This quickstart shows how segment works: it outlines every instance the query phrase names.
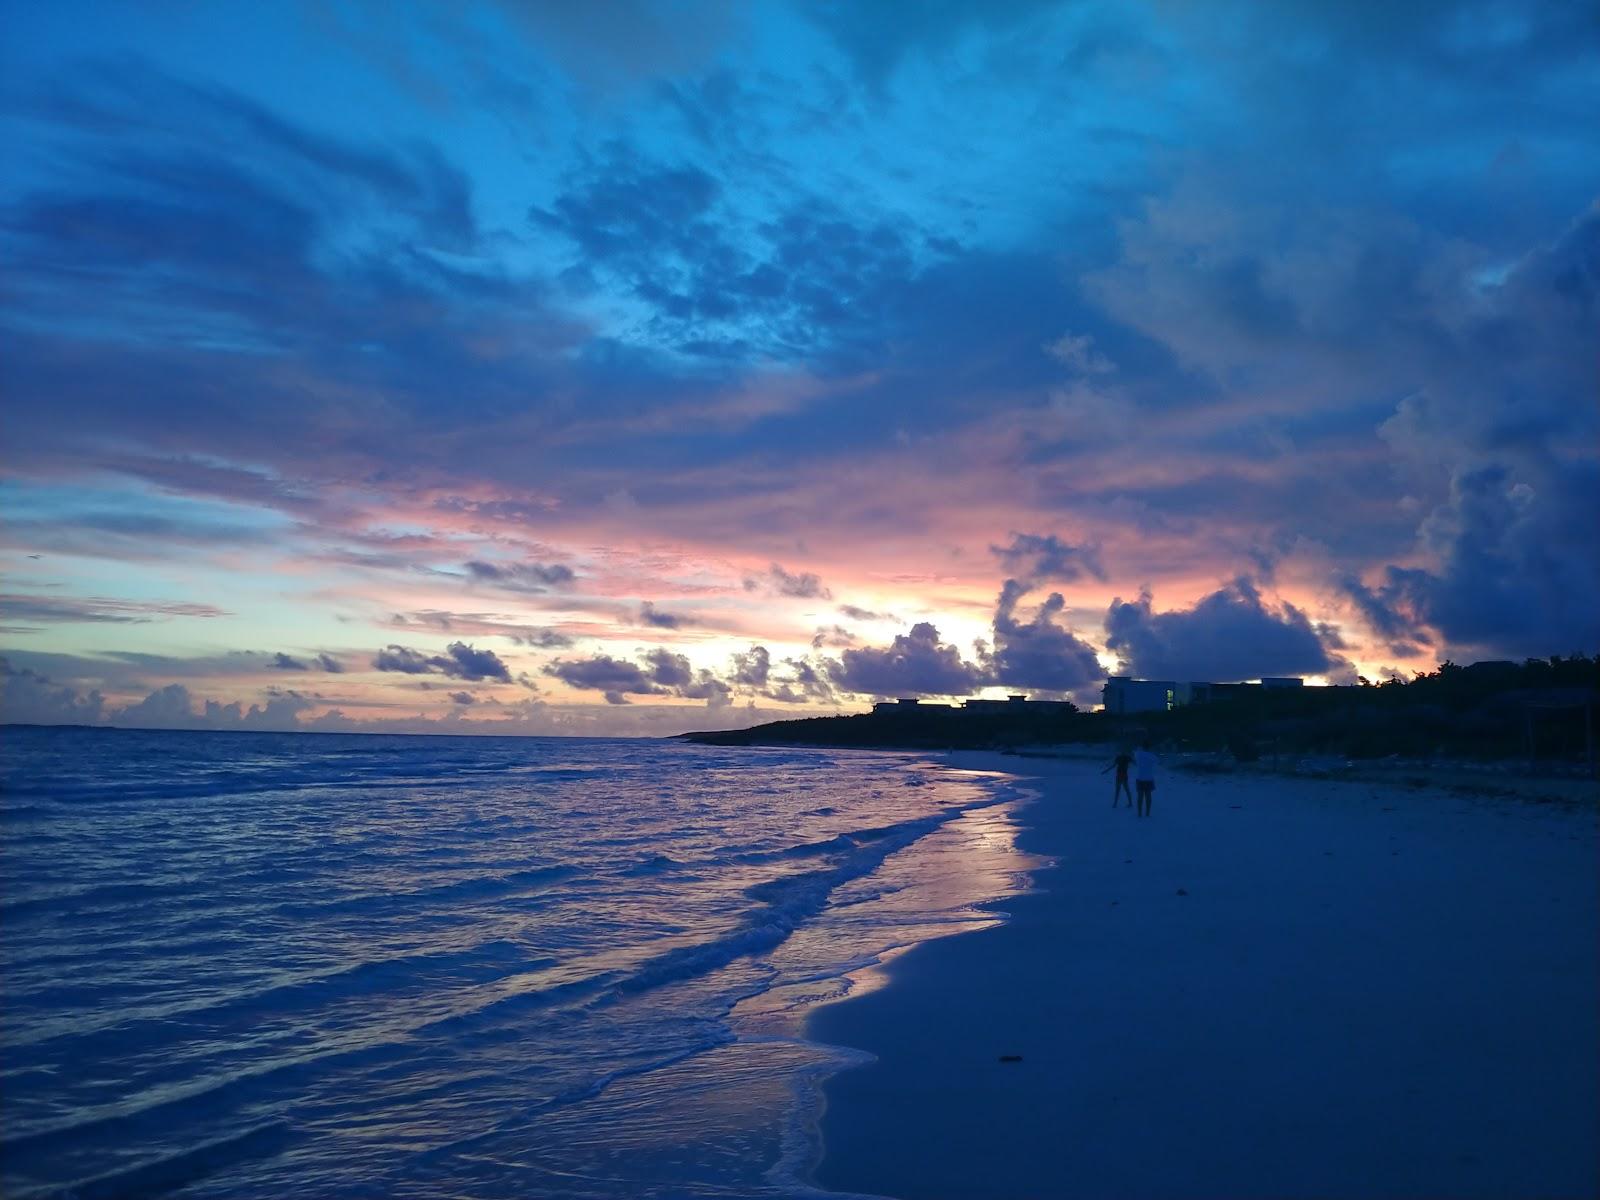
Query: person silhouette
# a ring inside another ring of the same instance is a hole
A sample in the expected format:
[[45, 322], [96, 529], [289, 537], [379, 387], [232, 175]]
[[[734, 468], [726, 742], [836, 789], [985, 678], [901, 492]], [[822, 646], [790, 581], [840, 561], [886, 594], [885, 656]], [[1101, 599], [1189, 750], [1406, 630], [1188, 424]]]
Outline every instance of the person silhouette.
[[1124, 748], [1102, 772], [1103, 775], [1115, 768], [1116, 772], [1114, 791], [1113, 807], [1119, 807], [1122, 796], [1126, 794], [1130, 808], [1134, 806], [1134, 798], [1129, 783], [1129, 769], [1133, 761], [1133, 756]]
[[1147, 739], [1133, 755], [1136, 772], [1137, 806], [1137, 816], [1142, 817], [1150, 815], [1158, 759], [1150, 748], [1150, 743]]

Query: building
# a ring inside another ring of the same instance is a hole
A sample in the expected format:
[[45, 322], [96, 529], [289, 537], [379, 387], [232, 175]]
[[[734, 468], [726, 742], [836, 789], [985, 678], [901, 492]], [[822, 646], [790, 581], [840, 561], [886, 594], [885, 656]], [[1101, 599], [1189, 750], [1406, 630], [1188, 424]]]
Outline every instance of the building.
[[965, 700], [962, 705], [962, 709], [978, 713], [997, 713], [1001, 712], [1035, 714], [1059, 711], [1076, 711], [1076, 706], [1069, 701], [1057, 700], [1036, 700], [1022, 694], [1013, 694], [1002, 700], [976, 698]]
[[1108, 679], [1102, 690], [1102, 700], [1105, 711], [1112, 714], [1163, 711], [1170, 710], [1179, 703], [1177, 696], [1178, 685], [1174, 681], [1158, 680], [1141, 680], [1126, 676], [1113, 676]]
[[1075, 712], [1078, 708], [1067, 700], [1034, 700], [1023, 694], [1013, 694], [1002, 700], [976, 698], [964, 700], [959, 706], [927, 702], [915, 697], [874, 702], [872, 712], [882, 715], [915, 713], [936, 709], [944, 711], [955, 709], [976, 714], [1004, 713], [1036, 716], [1046, 713]]
[[946, 704], [932, 704], [924, 702], [920, 697], [904, 697], [889, 701], [874, 702], [873, 712], [878, 714], [893, 713], [905, 714], [911, 712], [935, 709], [948, 709], [954, 707]]
[[1244, 692], [1267, 689], [1297, 688], [1304, 685], [1301, 677], [1265, 677], [1259, 681], [1218, 683], [1199, 681], [1142, 680], [1126, 676], [1112, 676], [1102, 688], [1102, 700], [1105, 711], [1112, 714], [1165, 711], [1192, 703], [1204, 703]]

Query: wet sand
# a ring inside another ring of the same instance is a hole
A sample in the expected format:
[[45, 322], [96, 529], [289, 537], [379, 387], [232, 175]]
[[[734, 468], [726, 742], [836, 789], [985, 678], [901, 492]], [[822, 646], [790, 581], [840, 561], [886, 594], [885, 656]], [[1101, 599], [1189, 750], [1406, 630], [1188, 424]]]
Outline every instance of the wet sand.
[[1164, 774], [1148, 821], [1110, 806], [1111, 781], [1094, 762], [954, 754], [954, 762], [1035, 775], [1044, 796], [1024, 812], [1023, 849], [1055, 858], [1033, 894], [1008, 900], [1006, 925], [921, 946], [888, 964], [889, 985], [817, 1011], [809, 1035], [871, 1052], [877, 1061], [829, 1080], [817, 1183], [833, 1190], [897, 1197], [1559, 1197], [1600, 1193], [1600, 873], [1595, 806], [1543, 804], [1378, 783], [1249, 776]]

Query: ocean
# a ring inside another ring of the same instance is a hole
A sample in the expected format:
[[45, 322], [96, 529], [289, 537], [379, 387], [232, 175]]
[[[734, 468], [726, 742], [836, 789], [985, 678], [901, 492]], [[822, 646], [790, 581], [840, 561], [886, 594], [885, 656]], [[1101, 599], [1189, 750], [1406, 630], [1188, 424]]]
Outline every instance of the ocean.
[[817, 1083], [858, 1056], [805, 1040], [806, 1012], [878, 979], [871, 968], [901, 948], [997, 920], [985, 903], [1025, 888], [1034, 863], [1014, 848], [1014, 811], [1027, 793], [1007, 775], [956, 770], [918, 753], [712, 748], [667, 741], [165, 732], [11, 727], [0, 731], [0, 812], [4, 881], [0, 897], [0, 1194], [28, 1196], [627, 1197], [812, 1195]]

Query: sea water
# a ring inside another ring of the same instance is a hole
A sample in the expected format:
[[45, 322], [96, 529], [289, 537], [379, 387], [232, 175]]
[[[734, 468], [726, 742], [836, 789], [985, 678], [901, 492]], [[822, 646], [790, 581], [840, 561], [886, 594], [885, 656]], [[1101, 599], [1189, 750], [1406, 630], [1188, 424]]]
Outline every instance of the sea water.
[[771, 1196], [802, 1194], [816, 1152], [813, 1100], [817, 1080], [850, 1063], [850, 1052], [805, 1040], [804, 1014], [872, 978], [871, 967], [899, 948], [996, 920], [981, 903], [1025, 887], [1030, 862], [1013, 848], [1014, 781], [908, 753], [716, 748], [661, 741], [161, 732], [16, 728], [0, 729], [3, 999], [0, 1017], [0, 1194], [11, 1195], [478, 1197]]

